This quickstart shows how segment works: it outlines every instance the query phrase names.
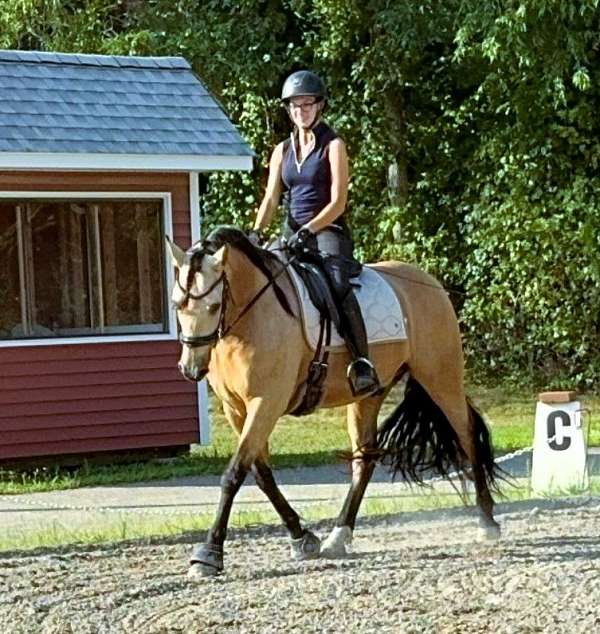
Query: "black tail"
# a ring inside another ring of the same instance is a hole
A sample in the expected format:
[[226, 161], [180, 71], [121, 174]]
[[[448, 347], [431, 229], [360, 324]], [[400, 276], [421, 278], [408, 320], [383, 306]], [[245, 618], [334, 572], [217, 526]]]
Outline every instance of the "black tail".
[[[447, 478], [452, 471], [461, 471], [470, 477], [470, 464], [454, 430], [445, 414], [435, 403], [423, 387], [411, 376], [407, 383], [404, 399], [386, 419], [378, 432], [378, 447], [382, 454], [381, 462], [389, 467], [394, 477], [399, 474], [405, 479], [423, 484], [425, 475], [431, 472]], [[469, 402], [475, 428], [475, 442], [477, 459], [484, 471], [488, 486], [493, 487], [500, 470], [495, 463], [488, 430], [481, 416]]]

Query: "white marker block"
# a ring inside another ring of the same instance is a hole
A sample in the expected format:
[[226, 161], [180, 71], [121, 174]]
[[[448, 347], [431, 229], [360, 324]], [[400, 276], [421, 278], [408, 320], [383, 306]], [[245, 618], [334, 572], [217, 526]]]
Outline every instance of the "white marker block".
[[536, 409], [531, 481], [532, 490], [536, 493], [567, 493], [587, 488], [589, 483], [587, 468], [587, 449], [582, 424], [581, 405], [572, 392], [547, 392], [540, 395]]

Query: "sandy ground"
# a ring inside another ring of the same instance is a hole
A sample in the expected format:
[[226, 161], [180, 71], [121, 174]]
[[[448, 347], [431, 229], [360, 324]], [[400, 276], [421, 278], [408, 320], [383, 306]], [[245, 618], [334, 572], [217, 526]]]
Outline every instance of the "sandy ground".
[[[357, 527], [352, 555], [344, 559], [297, 562], [291, 561], [287, 537], [281, 528], [260, 528], [232, 531], [227, 545], [224, 575], [194, 583], [186, 578], [187, 560], [193, 542], [201, 540], [204, 535], [190, 535], [176, 542], [130, 543], [40, 552], [33, 554], [6, 553], [0, 556], [0, 633], [83, 633], [252, 632], [551, 632], [588, 633], [600, 631], [600, 498], [577, 500], [501, 504], [497, 514], [504, 530], [500, 542], [477, 544], [475, 515], [468, 509], [403, 514], [386, 518], [362, 518]], [[330, 526], [326, 522], [314, 528], [322, 538]]]

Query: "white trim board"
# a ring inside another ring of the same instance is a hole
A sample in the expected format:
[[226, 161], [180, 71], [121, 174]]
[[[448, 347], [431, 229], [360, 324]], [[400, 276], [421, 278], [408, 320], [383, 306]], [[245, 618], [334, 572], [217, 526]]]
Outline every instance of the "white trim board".
[[[197, 384], [197, 395], [199, 426], [199, 435], [200, 445], [210, 445], [212, 440], [212, 428], [211, 419], [209, 415], [207, 379], [204, 379]], [[191, 243], [193, 244], [201, 239], [201, 226], [199, 196], [199, 175], [197, 171], [193, 171], [189, 173], [189, 205], [190, 211]]]
[[79, 337], [50, 337], [35, 339], [22, 339], [0, 340], [0, 348], [14, 348], [40, 346], [75, 345], [105, 343], [128, 343], [158, 341], [171, 341], [176, 340], [176, 336], [166, 333], [158, 333], [154, 335], [114, 335]]
[[219, 171], [224, 170], [251, 171], [253, 167], [253, 156], [245, 155], [217, 155], [211, 156], [158, 154], [154, 155], [124, 154], [49, 153], [17, 152], [0, 152], [0, 170], [22, 170], [111, 171], [159, 171], [163, 172], [174, 171]]
[[71, 190], [65, 191], [25, 190], [27, 191], [13, 190], [0, 190], [0, 198], [29, 198], [60, 199], [64, 198], [81, 199], [99, 198], [100, 199], [112, 199], [116, 200], [121, 199], [135, 198], [150, 199], [171, 198], [171, 192], [128, 191], [91, 191], [87, 190], [83, 191], [75, 191]]
[[[126, 192], [54, 191], [0, 191], [0, 199], [111, 199], [115, 200], [124, 199], [155, 199], [163, 201], [163, 220], [165, 233], [173, 235], [171, 192], [140, 192], [130, 191]], [[168, 308], [167, 316], [169, 329], [167, 333], [148, 334], [98, 335], [71, 337], [59, 337], [31, 339], [18, 339], [0, 340], [0, 348], [21, 347], [107, 343], [121, 343], [151, 341], [176, 340], [177, 336], [176, 314]], [[174, 281], [166, 249], [166, 244], [163, 244], [165, 264], [165, 287], [168, 301], [172, 294]]]

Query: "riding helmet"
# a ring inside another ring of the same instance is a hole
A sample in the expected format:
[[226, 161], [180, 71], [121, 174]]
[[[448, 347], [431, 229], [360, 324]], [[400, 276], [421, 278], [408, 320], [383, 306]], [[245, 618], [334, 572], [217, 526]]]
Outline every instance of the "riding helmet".
[[322, 79], [316, 74], [307, 70], [293, 72], [285, 81], [282, 88], [281, 100], [287, 102], [291, 97], [302, 96], [314, 96], [322, 100], [326, 99], [326, 86]]

